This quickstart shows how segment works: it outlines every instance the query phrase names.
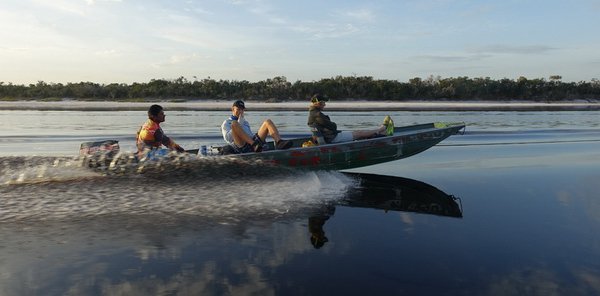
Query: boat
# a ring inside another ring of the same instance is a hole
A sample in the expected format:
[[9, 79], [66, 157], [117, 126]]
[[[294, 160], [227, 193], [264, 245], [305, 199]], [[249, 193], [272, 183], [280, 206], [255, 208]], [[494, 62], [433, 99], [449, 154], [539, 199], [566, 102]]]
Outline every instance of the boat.
[[274, 165], [311, 170], [344, 170], [378, 164], [405, 158], [422, 152], [432, 147], [452, 135], [456, 134], [465, 129], [465, 123], [431, 123], [399, 127], [395, 127], [393, 135], [368, 139], [358, 140], [348, 142], [319, 145], [308, 147], [302, 147], [302, 143], [311, 140], [311, 138], [292, 139], [293, 143], [292, 148], [285, 150], [275, 150], [273, 142], [268, 143], [269, 149], [260, 153], [236, 154], [232, 157], [248, 160], [261, 160]]
[[[395, 127], [393, 135], [340, 143], [323, 144], [303, 147], [303, 143], [311, 141], [313, 137], [290, 139], [293, 144], [291, 148], [284, 150], [276, 150], [273, 142], [267, 142], [263, 151], [258, 153], [249, 153], [222, 155], [218, 152], [224, 147], [211, 147], [204, 152], [204, 148], [185, 151], [189, 154], [196, 154], [200, 157], [224, 157], [238, 159], [252, 163], [259, 162], [270, 165], [308, 170], [342, 170], [356, 168], [388, 162], [409, 157], [427, 150], [452, 135], [459, 133], [465, 129], [465, 123], [445, 123], [438, 122], [399, 127]], [[88, 142], [81, 145], [80, 154], [87, 155], [94, 153], [95, 155], [102, 154], [102, 160], [107, 161], [119, 151], [118, 143], [112, 139], [107, 141]]]

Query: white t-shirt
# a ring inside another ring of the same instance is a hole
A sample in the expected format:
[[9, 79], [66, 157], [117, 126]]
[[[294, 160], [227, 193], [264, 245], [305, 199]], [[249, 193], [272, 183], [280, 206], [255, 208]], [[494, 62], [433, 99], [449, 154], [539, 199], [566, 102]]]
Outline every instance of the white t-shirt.
[[249, 123], [245, 119], [243, 116], [241, 118], [237, 118], [233, 115], [228, 118], [222, 123], [221, 127], [223, 138], [227, 143], [233, 146], [236, 146], [233, 137], [231, 130], [231, 123], [235, 120], [237, 120], [246, 134], [251, 138], [253, 137], [254, 133], [252, 133]]

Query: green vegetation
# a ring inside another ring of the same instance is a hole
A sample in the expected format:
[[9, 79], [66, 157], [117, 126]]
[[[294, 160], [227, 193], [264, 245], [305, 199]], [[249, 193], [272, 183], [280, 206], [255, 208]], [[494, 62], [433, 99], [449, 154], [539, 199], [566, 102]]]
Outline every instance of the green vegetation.
[[2, 97], [1, 96], [0, 101], [19, 101], [19, 99], [12, 97]]
[[42, 98], [38, 100], [45, 102], [49, 102], [62, 101], [62, 98], [52, 97], [48, 97], [46, 98]]
[[183, 77], [172, 80], [154, 79], [147, 83], [120, 84], [116, 83], [104, 84], [85, 82], [61, 84], [40, 81], [36, 84], [22, 85], [0, 82], [0, 99], [7, 100], [21, 99], [26, 100], [59, 100], [63, 98], [86, 100], [143, 101], [168, 99], [174, 101], [206, 99], [226, 99], [239, 98], [247, 100], [276, 101], [305, 100], [315, 93], [323, 93], [334, 99], [354, 99], [400, 101], [413, 100], [485, 100], [489, 101], [512, 100], [554, 101], [571, 100], [596, 100], [600, 98], [600, 80], [594, 79], [589, 82], [562, 82], [560, 75], [553, 75], [547, 80], [543, 78], [531, 79], [520, 77], [516, 80], [508, 79], [493, 80], [489, 78], [470, 78], [466, 77], [444, 78], [431, 76], [426, 79], [414, 78], [405, 83], [394, 80], [381, 80], [366, 76], [340, 76], [308, 82], [297, 81], [293, 83], [287, 81], [286, 77], [281, 76], [257, 82], [206, 79], [190, 81]]

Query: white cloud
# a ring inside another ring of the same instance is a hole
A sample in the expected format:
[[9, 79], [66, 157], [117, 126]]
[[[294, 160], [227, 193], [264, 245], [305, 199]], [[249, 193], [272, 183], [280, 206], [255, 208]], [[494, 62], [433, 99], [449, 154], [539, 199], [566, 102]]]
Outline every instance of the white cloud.
[[[333, 1], [301, 3], [267, 0], [147, 1], [97, 0], [10, 0], [3, 3], [0, 13], [0, 68], [10, 67], [15, 70], [0, 76], [0, 80], [17, 82], [42, 80], [75, 81], [91, 73], [106, 80], [114, 80], [116, 66], [98, 67], [96, 60], [110, 60], [111, 64], [120, 65], [133, 80], [150, 75], [165, 76], [159, 70], [149, 73], [150, 65], [160, 65], [164, 71], [196, 72], [199, 62], [207, 73], [222, 73], [237, 78], [255, 80], [278, 75], [302, 77], [309, 80], [344, 73], [370, 73], [381, 78], [380, 73], [388, 73], [393, 79], [398, 77], [400, 69], [390, 70], [387, 64], [408, 60], [417, 69], [458, 67], [458, 63], [472, 62], [471, 69], [483, 59], [486, 64], [482, 75], [515, 76], [505, 63], [510, 62], [513, 68], [521, 65], [536, 76], [546, 77], [561, 67], [566, 81], [572, 73], [574, 81], [597, 76], [594, 67], [581, 66], [597, 63], [598, 44], [585, 36], [593, 36], [593, 21], [589, 18], [567, 19], [571, 15], [581, 13], [583, 5], [591, 13], [593, 4], [579, 5], [579, 10], [557, 11], [550, 5], [545, 8], [544, 17], [525, 17], [532, 5], [522, 5], [515, 2], [487, 4], [450, 0], [380, 2], [359, 6]], [[545, 34], [532, 35], [518, 28], [556, 28], [556, 19], [563, 19], [577, 29], [578, 34], [572, 34], [573, 30], [556, 30], [551, 39]], [[192, 55], [197, 53], [195, 64], [177, 63]], [[59, 76], [62, 68], [72, 69], [69, 77]], [[207, 64], [203, 57], [212, 56], [211, 64]], [[314, 70], [325, 62], [328, 66]], [[236, 57], [235, 62], [229, 60], [230, 55]]]
[[479, 18], [483, 17], [487, 15], [493, 14], [494, 10], [498, 8], [495, 5], [491, 4], [487, 4], [485, 5], [476, 5], [460, 13], [461, 16], [467, 18]]
[[112, 2], [119, 3], [124, 1], [121, 0], [95, 0], [98, 2]]
[[86, 5], [82, 2], [78, 2], [63, 0], [33, 0], [33, 3], [38, 6], [44, 7], [46, 9], [51, 9], [57, 11], [63, 12], [64, 13], [77, 15], [82, 16], [86, 15]]
[[0, 12], [0, 24], [3, 28], [0, 32], [0, 39], [3, 40], [4, 46], [13, 50], [18, 48], [35, 49], [44, 48], [61, 44], [72, 44], [72, 40], [67, 40], [64, 35], [59, 34], [53, 27], [43, 23], [34, 15], [30, 13], [26, 13], [22, 15], [11, 14], [7, 12]]
[[168, 61], [160, 63], [154, 63], [152, 66], [156, 68], [160, 68], [164, 67], [190, 63], [201, 58], [202, 57], [198, 54], [195, 53], [191, 54], [176, 54], [169, 57]]
[[211, 11], [207, 10], [203, 8], [195, 7], [196, 8], [192, 8], [188, 10], [197, 14], [204, 15], [213, 15], [215, 14]]
[[335, 24], [331, 23], [329, 24], [319, 24], [298, 26], [292, 27], [294, 31], [311, 35], [311, 37], [315, 39], [338, 38], [348, 36], [356, 33], [360, 31], [358, 28], [351, 24]]
[[495, 45], [491, 45], [473, 50], [473, 52], [482, 53], [512, 54], [540, 54], [549, 52], [558, 49], [553, 47], [542, 45], [517, 46], [509, 45], [497, 44]]
[[273, 24], [279, 25], [283, 25], [288, 23], [287, 19], [280, 13], [275, 9], [271, 6], [267, 5], [263, 2], [259, 1], [251, 4], [248, 11], [255, 15], [259, 17], [259, 20], [265, 20]]
[[241, 0], [228, 0], [227, 2], [231, 3], [233, 5], [244, 5], [248, 3], [249, 2], [251, 1]]
[[344, 12], [343, 15], [353, 18], [360, 21], [366, 22], [370, 22], [374, 20], [375, 19], [375, 15], [371, 10], [365, 9], [358, 9], [360, 10], [348, 11]]
[[122, 0], [86, 0], [86, 3], [89, 5], [94, 5], [99, 2], [122, 2]]
[[475, 61], [490, 57], [490, 55], [481, 54], [469, 55], [463, 55], [458, 54], [454, 55], [423, 55], [415, 56], [416, 59], [420, 59], [435, 63], [461, 62], [468, 62]]
[[194, 28], [173, 27], [164, 29], [157, 33], [160, 38], [177, 43], [189, 45], [199, 48], [212, 49], [216, 50], [220, 49], [224, 49], [228, 47], [227, 39], [212, 32]]
[[117, 56], [120, 54], [119, 51], [118, 51], [114, 49], [108, 49], [104, 50], [100, 50], [95, 52], [94, 54], [98, 56], [110, 57], [111, 56]]

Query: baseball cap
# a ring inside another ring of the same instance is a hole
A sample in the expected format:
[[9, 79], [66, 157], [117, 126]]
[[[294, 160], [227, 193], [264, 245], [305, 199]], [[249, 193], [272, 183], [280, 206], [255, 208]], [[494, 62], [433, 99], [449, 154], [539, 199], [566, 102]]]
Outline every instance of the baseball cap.
[[234, 102], [232, 106], [236, 106], [242, 109], [245, 109], [245, 105], [243, 101], [242, 100], [238, 100]]
[[321, 102], [325, 102], [329, 101], [328, 97], [325, 96], [320, 94], [316, 94], [312, 96], [311, 101], [313, 103]]

